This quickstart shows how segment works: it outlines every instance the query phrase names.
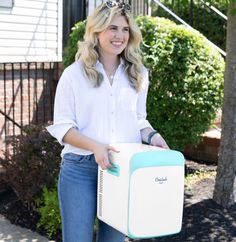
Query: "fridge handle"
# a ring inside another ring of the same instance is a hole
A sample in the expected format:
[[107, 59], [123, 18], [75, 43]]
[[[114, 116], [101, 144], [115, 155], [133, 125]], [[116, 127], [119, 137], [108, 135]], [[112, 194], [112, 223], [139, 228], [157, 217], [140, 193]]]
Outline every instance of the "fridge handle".
[[118, 176], [116, 177], [120, 176], [120, 166], [116, 164], [112, 163], [111, 162], [112, 166], [111, 167], [107, 169], [107, 172], [111, 174], [111, 175]]

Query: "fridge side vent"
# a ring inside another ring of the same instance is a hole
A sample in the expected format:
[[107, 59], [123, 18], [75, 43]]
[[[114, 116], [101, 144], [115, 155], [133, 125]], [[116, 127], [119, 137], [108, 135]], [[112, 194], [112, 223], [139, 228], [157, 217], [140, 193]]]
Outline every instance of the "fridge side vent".
[[103, 185], [104, 177], [104, 173], [101, 169], [100, 171], [99, 178], [99, 196], [98, 200], [99, 198], [99, 203], [98, 212], [99, 216], [103, 217], [102, 216], [102, 211], [103, 203], [102, 205], [103, 195]]
[[99, 206], [98, 210], [100, 210], [98, 212], [100, 217], [102, 217], [102, 196], [104, 195], [100, 194], [99, 195]]
[[100, 178], [99, 185], [99, 193], [103, 193], [103, 178], [104, 174], [102, 170], [100, 170], [100, 176], [99, 180]]

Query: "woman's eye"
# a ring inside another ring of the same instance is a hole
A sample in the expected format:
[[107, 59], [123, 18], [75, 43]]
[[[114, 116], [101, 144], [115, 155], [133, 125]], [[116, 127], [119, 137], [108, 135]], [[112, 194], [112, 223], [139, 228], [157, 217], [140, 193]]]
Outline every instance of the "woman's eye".
[[116, 30], [118, 28], [114, 26], [111, 26], [110, 29], [112, 30]]

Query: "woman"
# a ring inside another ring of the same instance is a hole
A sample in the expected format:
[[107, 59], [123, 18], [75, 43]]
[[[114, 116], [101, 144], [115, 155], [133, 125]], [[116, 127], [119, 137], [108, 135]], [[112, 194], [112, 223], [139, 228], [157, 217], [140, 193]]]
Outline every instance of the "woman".
[[[97, 171], [98, 165], [105, 169], [109, 168], [108, 151], [119, 152], [109, 144], [113, 143], [132, 142], [140, 143], [144, 141], [152, 145], [169, 148], [163, 138], [154, 130], [146, 119], [146, 101], [148, 82], [148, 71], [143, 67], [139, 50], [139, 46], [142, 39], [140, 31], [130, 13], [130, 8], [129, 4], [108, 1], [98, 7], [92, 15], [88, 17], [84, 39], [79, 45], [76, 61], [64, 71], [58, 84], [55, 99], [54, 124], [48, 127], [48, 131], [64, 146], [62, 153], [62, 161], [59, 179], [59, 197], [62, 221], [63, 242], [92, 242], [94, 222], [96, 215]], [[97, 242], [123, 242], [125, 236], [113, 228], [100, 221], [98, 231]]]

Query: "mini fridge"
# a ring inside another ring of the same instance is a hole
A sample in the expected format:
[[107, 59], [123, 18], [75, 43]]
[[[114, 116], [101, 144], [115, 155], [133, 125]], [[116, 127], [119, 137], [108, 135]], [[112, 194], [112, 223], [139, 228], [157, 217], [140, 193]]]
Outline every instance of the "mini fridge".
[[133, 239], [138, 238], [149, 238], [170, 235], [180, 232], [182, 224], [183, 203], [184, 195], [184, 167], [185, 159], [179, 151], [162, 149], [157, 147], [142, 144], [130, 143], [112, 144], [112, 146], [121, 152], [117, 153], [113, 152], [109, 153], [109, 159], [112, 164], [111, 168], [103, 170], [99, 167], [98, 174], [97, 211], [98, 218]]

